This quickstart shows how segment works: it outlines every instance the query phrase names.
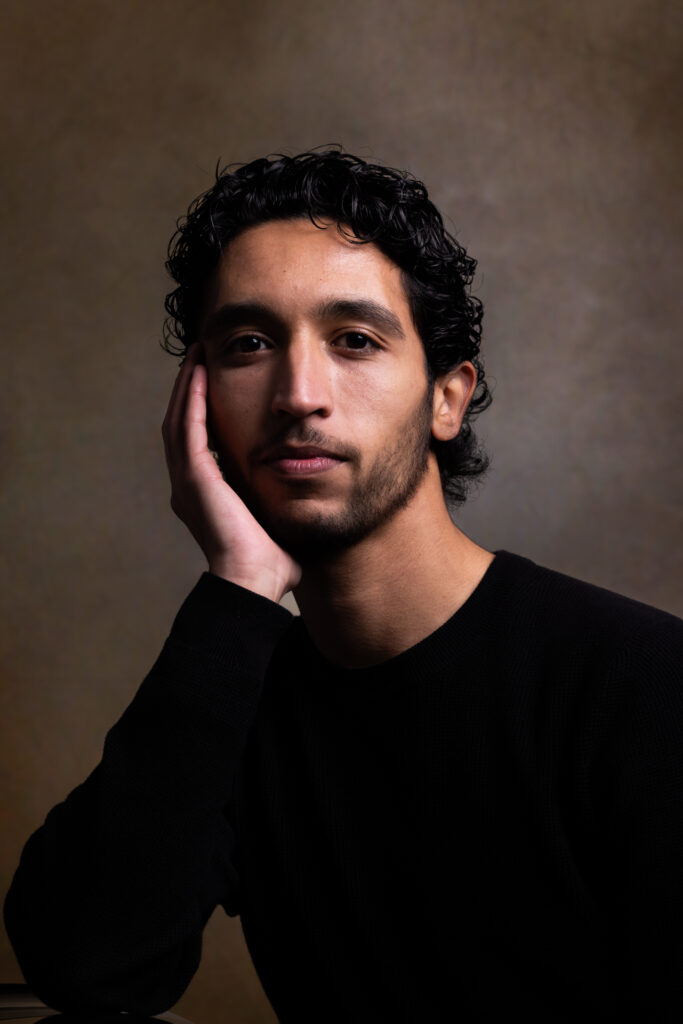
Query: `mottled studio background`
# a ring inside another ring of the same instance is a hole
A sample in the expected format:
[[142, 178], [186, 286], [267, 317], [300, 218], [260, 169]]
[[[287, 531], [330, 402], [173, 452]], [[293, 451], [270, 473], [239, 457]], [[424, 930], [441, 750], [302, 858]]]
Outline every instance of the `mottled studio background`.
[[[478, 423], [494, 458], [488, 481], [459, 520], [484, 546], [502, 547], [672, 611], [683, 612], [680, 588], [681, 270], [681, 123], [683, 7], [654, 0], [426, 0], [163, 0], [4, 0], [0, 12], [0, 93], [2, 97], [3, 345], [1, 502], [4, 555], [0, 628], [2, 685], [1, 888], [4, 894], [26, 836], [98, 760], [105, 731], [122, 711], [158, 653], [178, 605], [203, 568], [202, 557], [170, 511], [159, 429], [174, 374], [174, 361], [158, 348], [165, 290], [164, 253], [177, 216], [211, 182], [215, 164], [337, 141], [361, 155], [411, 170], [425, 180], [456, 234], [480, 261], [475, 290], [484, 299], [487, 370], [496, 387], [493, 407]], [[239, 924], [219, 912], [207, 927], [204, 963], [178, 1009], [199, 1024], [254, 1024], [274, 1021], [245, 949]], [[0, 981], [21, 980], [5, 938], [0, 945]]]

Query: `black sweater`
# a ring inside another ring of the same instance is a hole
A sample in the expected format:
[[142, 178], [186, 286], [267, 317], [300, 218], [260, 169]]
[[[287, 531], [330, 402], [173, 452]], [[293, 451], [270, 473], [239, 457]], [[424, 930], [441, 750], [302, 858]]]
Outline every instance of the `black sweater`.
[[302, 623], [276, 604], [206, 573], [181, 608], [161, 655], [124, 715], [108, 734], [101, 763], [29, 840], [6, 902], [6, 923], [27, 980], [50, 1005], [159, 1012], [178, 1000], [199, 964], [202, 928], [217, 903], [240, 918], [255, 966], [281, 1023], [496, 1022], [518, 1014], [530, 1023], [683, 1020], [683, 623], [673, 616], [546, 569], [510, 553], [499, 551], [478, 589], [449, 621], [415, 647], [376, 667], [346, 671], [326, 661], [313, 646]]

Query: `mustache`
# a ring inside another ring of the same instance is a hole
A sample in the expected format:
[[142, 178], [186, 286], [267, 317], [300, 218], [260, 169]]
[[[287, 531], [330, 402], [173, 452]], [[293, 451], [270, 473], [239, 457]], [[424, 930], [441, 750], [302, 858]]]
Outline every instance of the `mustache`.
[[252, 450], [250, 454], [250, 461], [259, 462], [272, 448], [282, 445], [313, 446], [321, 448], [332, 455], [347, 460], [357, 460], [361, 451], [353, 445], [345, 444], [334, 438], [329, 437], [320, 431], [310, 427], [293, 428], [289, 425]]

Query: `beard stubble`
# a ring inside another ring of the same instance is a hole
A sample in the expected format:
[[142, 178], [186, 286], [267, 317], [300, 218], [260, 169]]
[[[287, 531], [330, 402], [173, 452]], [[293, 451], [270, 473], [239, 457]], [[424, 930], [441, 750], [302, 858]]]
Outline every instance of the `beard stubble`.
[[[318, 511], [315, 515], [299, 518], [286, 515], [271, 503], [267, 503], [245, 482], [238, 483], [232, 473], [226, 472], [225, 461], [217, 454], [217, 460], [225, 479], [239, 494], [257, 520], [275, 541], [303, 565], [354, 546], [391, 519], [410, 502], [426, 472], [431, 444], [431, 427], [433, 412], [433, 384], [429, 383], [421, 403], [400, 430], [394, 446], [377, 457], [374, 462], [354, 484], [342, 509], [336, 512]], [[325, 439], [311, 432], [296, 438], [297, 443], [323, 444]]]

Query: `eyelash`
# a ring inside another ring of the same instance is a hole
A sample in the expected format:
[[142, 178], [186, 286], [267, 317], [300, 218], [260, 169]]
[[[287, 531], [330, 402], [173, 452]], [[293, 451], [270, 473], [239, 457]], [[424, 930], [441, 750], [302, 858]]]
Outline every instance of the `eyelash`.
[[349, 330], [337, 336], [337, 340], [340, 338], [346, 338], [350, 336], [363, 339], [370, 344], [368, 344], [367, 348], [355, 349], [350, 350], [360, 352], [367, 351], [369, 347], [376, 350], [380, 350], [380, 345], [369, 335], [362, 331], [356, 330]]
[[[226, 349], [234, 354], [245, 355], [255, 354], [263, 349], [253, 349], [246, 351], [240, 350], [236, 347], [242, 342], [253, 340], [257, 341], [261, 343], [268, 344], [269, 340], [258, 335], [245, 333], [229, 340], [226, 345]], [[366, 347], [358, 348], [348, 347], [348, 351], [362, 353], [373, 349], [378, 351], [381, 347], [371, 336], [363, 331], [357, 330], [348, 330], [338, 335], [337, 335], [334, 341], [351, 336], [364, 339], [368, 343]]]
[[251, 340], [255, 340], [259, 342], [266, 342], [266, 339], [262, 338], [255, 334], [242, 334], [227, 341], [225, 347], [228, 352], [241, 355], [248, 355], [259, 350], [254, 349], [247, 351], [242, 351], [237, 347], [240, 343]]

